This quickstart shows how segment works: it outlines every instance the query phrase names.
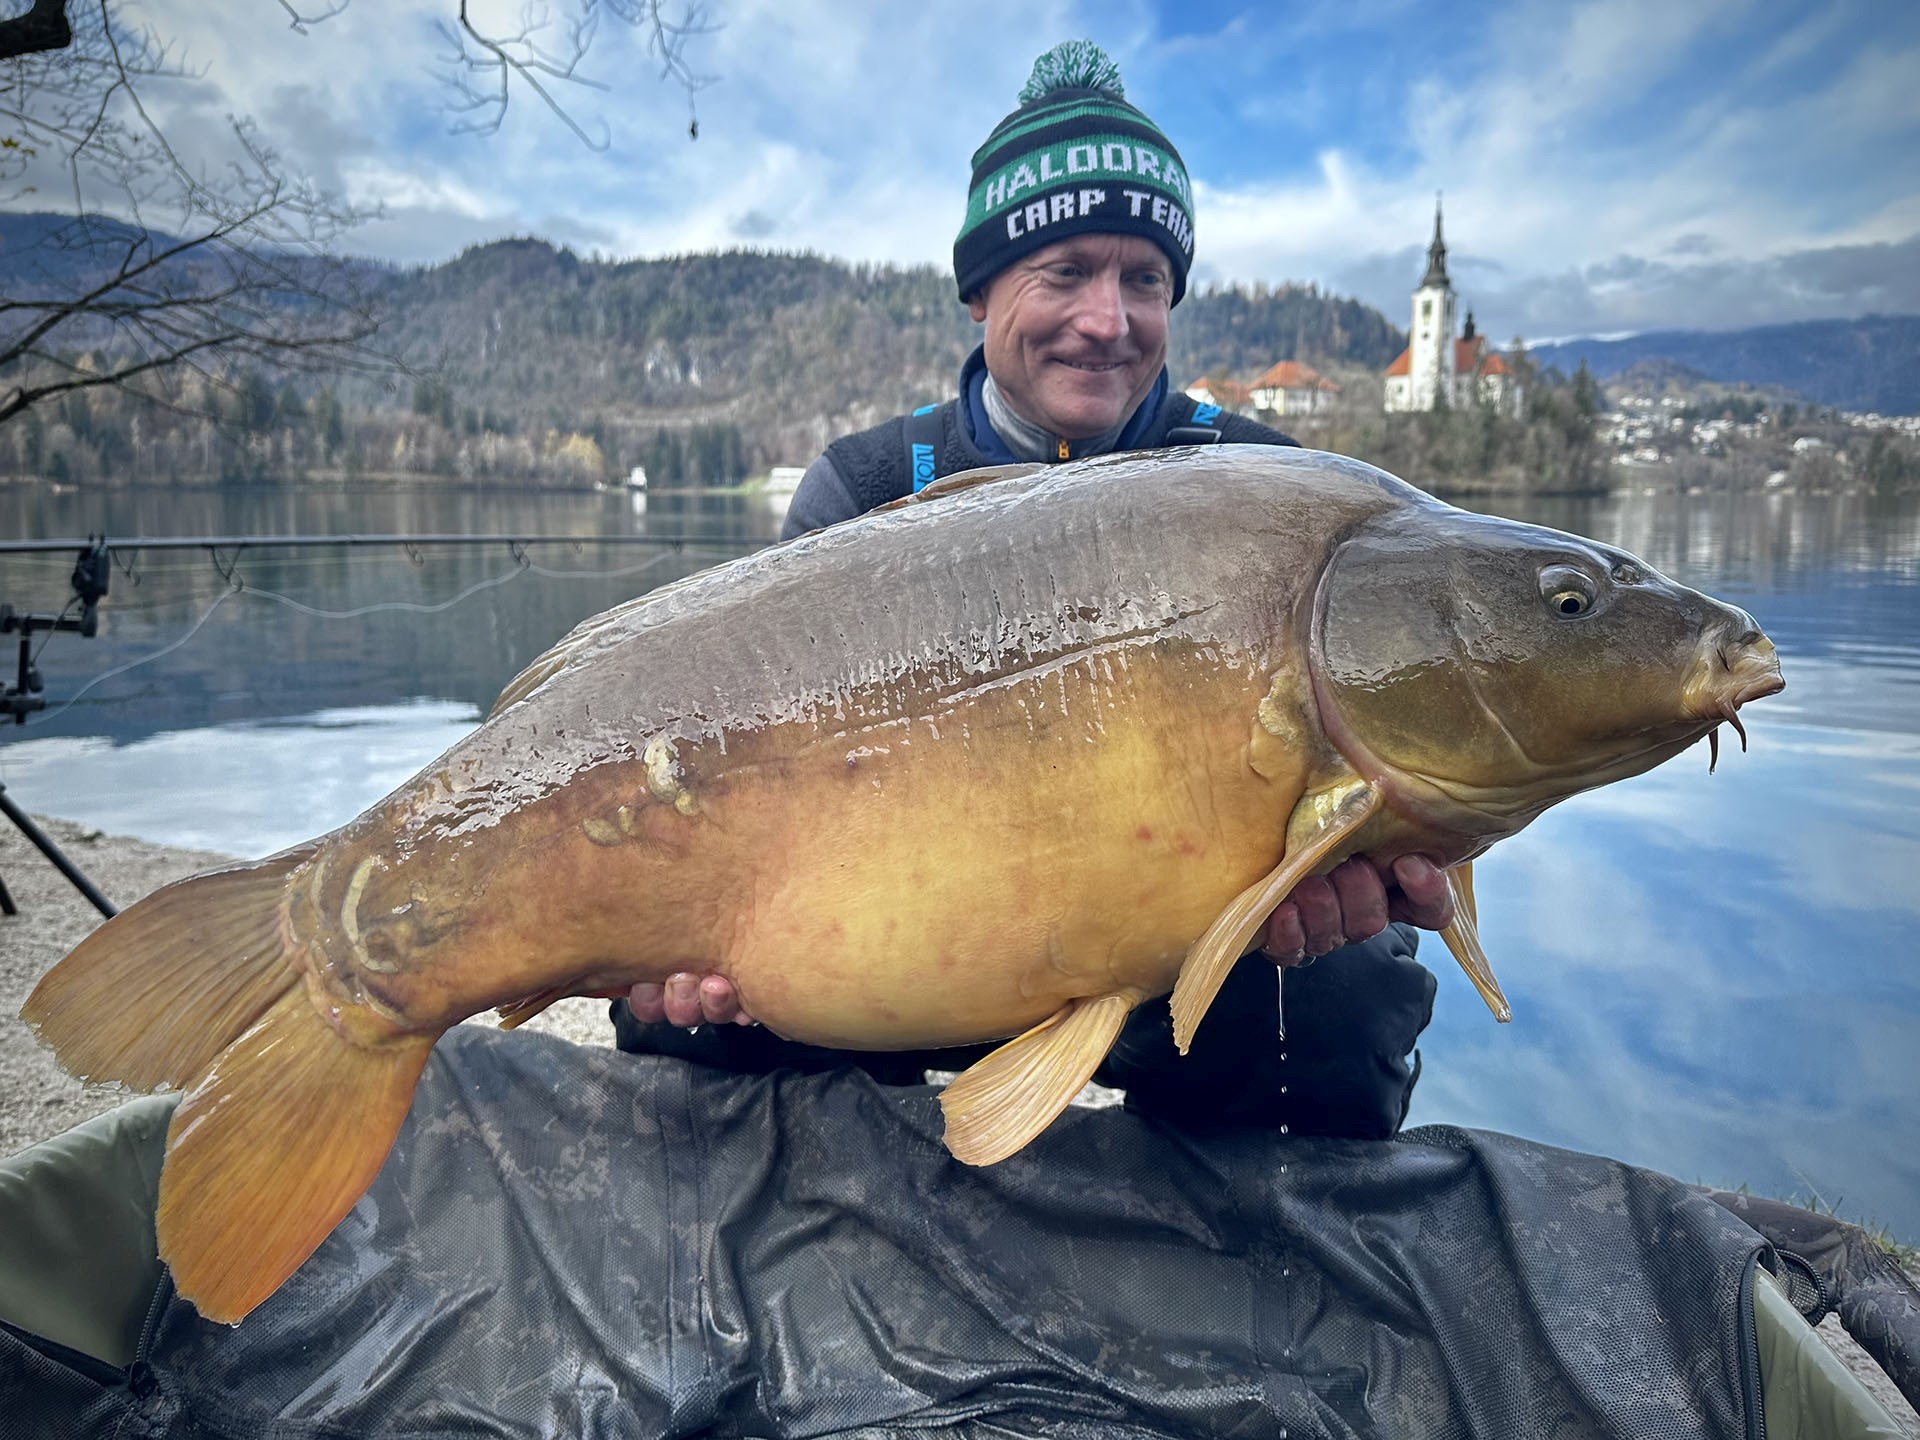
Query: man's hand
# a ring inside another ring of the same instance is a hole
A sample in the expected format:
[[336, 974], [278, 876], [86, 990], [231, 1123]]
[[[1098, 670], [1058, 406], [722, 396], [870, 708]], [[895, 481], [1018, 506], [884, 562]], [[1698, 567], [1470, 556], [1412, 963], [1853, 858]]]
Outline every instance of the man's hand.
[[682, 1028], [703, 1024], [732, 1024], [749, 1025], [757, 1023], [741, 1004], [730, 981], [716, 973], [701, 977], [689, 972], [681, 972], [669, 977], [665, 984], [643, 983], [632, 986], [628, 998], [634, 1017], [644, 1023], [656, 1023], [664, 1020]]
[[[1325, 877], [1310, 877], [1295, 888], [1267, 922], [1259, 947], [1280, 966], [1290, 966], [1380, 933], [1390, 921], [1402, 921], [1427, 930], [1443, 929], [1453, 918], [1453, 901], [1444, 873], [1423, 856], [1409, 855], [1394, 861], [1390, 877], [1365, 857], [1352, 857]], [[661, 984], [648, 983], [632, 986], [628, 999], [635, 1018], [645, 1023], [665, 1021], [684, 1028], [704, 1024], [754, 1024], [729, 981], [721, 975], [680, 972]]]
[[1405, 855], [1393, 863], [1390, 877], [1364, 856], [1351, 857], [1327, 875], [1303, 880], [1267, 921], [1259, 946], [1277, 965], [1290, 966], [1379, 934], [1390, 921], [1402, 921], [1426, 930], [1442, 930], [1453, 919], [1453, 902], [1444, 872], [1423, 856]]

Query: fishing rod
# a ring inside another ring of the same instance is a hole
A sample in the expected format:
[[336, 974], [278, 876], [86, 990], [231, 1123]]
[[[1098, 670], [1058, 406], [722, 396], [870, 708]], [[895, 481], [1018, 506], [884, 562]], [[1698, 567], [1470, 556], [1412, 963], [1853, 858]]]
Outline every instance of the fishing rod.
[[0, 540], [0, 554], [54, 553], [101, 546], [110, 552], [153, 550], [212, 549], [240, 549], [278, 547], [355, 546], [500, 545], [569, 544], [577, 547], [589, 544], [632, 544], [665, 546], [675, 548], [712, 544], [714, 538], [677, 535], [577, 534], [532, 534], [506, 532], [494, 534], [446, 533], [416, 534], [224, 535], [140, 537], [110, 540], [103, 536], [76, 539]]
[[46, 707], [41, 676], [33, 661], [31, 642], [34, 633], [73, 632], [89, 639], [97, 634], [99, 605], [108, 593], [112, 567], [116, 564], [131, 577], [137, 575], [128, 557], [150, 551], [204, 550], [228, 585], [240, 585], [236, 567], [247, 550], [390, 547], [404, 549], [417, 563], [424, 548], [502, 546], [522, 565], [528, 564], [527, 548], [542, 545], [647, 545], [675, 551], [714, 542], [684, 535], [595, 535], [430, 533], [426, 534], [220, 535], [139, 537], [117, 541], [100, 534], [77, 539], [0, 540], [0, 555], [77, 554], [70, 582], [75, 598], [59, 613], [20, 612], [0, 601], [0, 635], [19, 631], [19, 661], [15, 682], [0, 690], [0, 724], [10, 715], [16, 725]]
[[[70, 582], [74, 598], [58, 613], [21, 612], [0, 601], [0, 635], [19, 632], [18, 666], [14, 681], [0, 689], [0, 724], [9, 716], [17, 726], [26, 724], [29, 715], [45, 709], [44, 681], [34, 661], [32, 635], [71, 632], [90, 639], [98, 634], [99, 603], [107, 597], [114, 565], [138, 580], [130, 558], [143, 552], [204, 550], [229, 586], [243, 587], [236, 573], [240, 557], [249, 550], [389, 547], [402, 549], [418, 563], [425, 548], [504, 546], [520, 566], [530, 566], [529, 547], [562, 544], [581, 549], [588, 545], [646, 545], [674, 551], [716, 544], [716, 539], [679, 535], [433, 534], [231, 535], [137, 537], [119, 541], [95, 534], [82, 539], [0, 540], [0, 555], [77, 554]], [[6, 796], [0, 784], [0, 812], [104, 915], [111, 919], [117, 910], [43, 831]], [[0, 913], [15, 915], [18, 907], [0, 879]]]

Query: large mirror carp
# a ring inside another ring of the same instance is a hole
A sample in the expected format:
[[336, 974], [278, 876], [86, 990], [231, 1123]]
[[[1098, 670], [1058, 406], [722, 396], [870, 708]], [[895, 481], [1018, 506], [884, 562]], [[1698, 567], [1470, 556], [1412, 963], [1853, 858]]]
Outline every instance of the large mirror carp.
[[74, 1074], [143, 1089], [179, 1087], [157, 1210], [159, 1247], [180, 1291], [215, 1321], [243, 1317], [299, 1266], [351, 1207], [383, 1163], [435, 1038], [461, 1019], [494, 1007], [517, 1019], [564, 995], [607, 993], [688, 968], [727, 975], [753, 1014], [781, 1035], [840, 1048], [912, 1049], [1015, 1036], [943, 1092], [949, 1149], [975, 1165], [1009, 1156], [1047, 1125], [1093, 1072], [1132, 1008], [1169, 992], [1182, 1050], [1232, 965], [1297, 881], [1351, 856], [1423, 853], [1449, 869], [1458, 917], [1444, 936], [1498, 1015], [1506, 1008], [1476, 936], [1470, 862], [1560, 799], [1664, 762], [1783, 685], [1773, 647], [1747, 614], [1671, 582], [1625, 552], [1563, 533], [1461, 511], [1363, 463], [1306, 450], [1224, 445], [953, 477], [920, 498], [705, 571], [585, 622], [511, 684], [484, 725], [342, 829], [286, 852], [169, 885], [102, 926], [39, 982], [23, 1013]]

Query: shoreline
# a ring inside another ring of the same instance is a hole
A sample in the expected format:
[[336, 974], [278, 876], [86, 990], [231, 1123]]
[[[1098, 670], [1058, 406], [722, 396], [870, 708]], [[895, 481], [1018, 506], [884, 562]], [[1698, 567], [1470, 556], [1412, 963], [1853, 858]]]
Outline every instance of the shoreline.
[[[87, 1086], [67, 1074], [18, 1018], [20, 1007], [38, 978], [104, 919], [15, 827], [0, 821], [0, 875], [21, 913], [0, 918], [0, 1077], [0, 1156], [8, 1155], [69, 1128], [126, 1100], [128, 1095], [114, 1086]], [[35, 815], [34, 820], [113, 903], [123, 908], [160, 886], [236, 858], [107, 834], [90, 825]], [[1913, 1440], [1920, 1440], [1920, 1418], [1874, 1362], [1851, 1339], [1832, 1315], [1816, 1331]], [[603, 1000], [564, 1000], [526, 1025], [580, 1044], [610, 1046], [614, 1037]]]
[[[20, 913], [0, 918], [0, 1077], [0, 1157], [67, 1129], [130, 1098], [115, 1086], [88, 1086], [68, 1075], [17, 1016], [36, 980], [104, 919], [15, 827], [0, 820], [0, 874]], [[34, 820], [111, 902], [123, 909], [164, 884], [230, 862], [237, 857], [102, 833], [97, 827], [35, 814]], [[560, 1002], [526, 1025], [581, 1044], [611, 1046], [614, 1035], [602, 1000], [574, 999]]]

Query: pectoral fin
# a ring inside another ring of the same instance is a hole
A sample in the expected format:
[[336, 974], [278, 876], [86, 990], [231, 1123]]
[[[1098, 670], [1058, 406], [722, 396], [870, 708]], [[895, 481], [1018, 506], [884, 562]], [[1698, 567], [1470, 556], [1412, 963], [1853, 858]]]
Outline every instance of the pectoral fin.
[[1051, 1122], [1087, 1082], [1112, 1045], [1137, 999], [1114, 994], [1073, 1002], [1033, 1028], [1002, 1045], [959, 1075], [939, 1096], [946, 1120], [945, 1143], [958, 1160], [974, 1165], [994, 1164], [1018, 1151]]
[[1198, 1025], [1227, 976], [1261, 926], [1300, 881], [1312, 874], [1322, 861], [1373, 815], [1382, 803], [1377, 792], [1358, 780], [1338, 795], [1303, 799], [1301, 808], [1317, 810], [1313, 829], [1302, 843], [1290, 843], [1283, 861], [1267, 876], [1235, 897], [1188, 952], [1171, 997], [1176, 1048], [1186, 1054]]
[[1454, 902], [1455, 919], [1439, 934], [1498, 1022], [1511, 1021], [1511, 1009], [1492, 970], [1479, 938], [1477, 927], [1477, 911], [1469, 860], [1445, 871]]

